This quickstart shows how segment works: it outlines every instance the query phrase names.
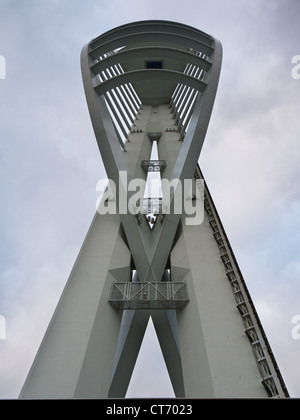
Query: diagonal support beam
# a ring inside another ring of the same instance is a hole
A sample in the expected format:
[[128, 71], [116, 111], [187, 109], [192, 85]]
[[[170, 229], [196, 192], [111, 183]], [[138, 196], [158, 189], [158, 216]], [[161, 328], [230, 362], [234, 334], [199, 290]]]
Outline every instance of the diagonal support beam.
[[108, 396], [110, 398], [125, 398], [127, 390], [140, 349], [144, 336], [149, 319], [150, 313], [147, 311], [125, 311], [123, 313], [116, 353], [111, 383]]
[[181, 359], [179, 342], [176, 310], [167, 310], [165, 311], [153, 311], [151, 315], [152, 319], [160, 345], [162, 352], [173, 388], [176, 397], [182, 398], [185, 397], [184, 383], [183, 376]]

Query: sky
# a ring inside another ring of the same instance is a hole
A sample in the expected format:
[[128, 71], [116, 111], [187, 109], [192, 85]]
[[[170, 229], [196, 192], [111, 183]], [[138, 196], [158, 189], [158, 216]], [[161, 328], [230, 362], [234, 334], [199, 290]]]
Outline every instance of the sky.
[[[300, 2], [296, 0], [191, 0], [166, 2], [159, 0], [83, 0], [0, 0], [0, 239], [0, 399], [14, 399], [18, 396], [96, 210], [98, 180], [106, 176], [92, 128], [85, 99], [80, 70], [80, 54], [82, 46], [93, 38], [119, 25], [139, 20], [162, 19], [175, 21], [193, 26], [219, 39], [223, 46], [223, 63], [215, 105], [199, 163], [289, 392], [292, 397], [300, 397], [300, 252], [300, 82], [293, 57], [300, 54]], [[128, 391], [127, 397], [168, 397], [174, 395], [162, 361], [157, 341], [150, 323]]]

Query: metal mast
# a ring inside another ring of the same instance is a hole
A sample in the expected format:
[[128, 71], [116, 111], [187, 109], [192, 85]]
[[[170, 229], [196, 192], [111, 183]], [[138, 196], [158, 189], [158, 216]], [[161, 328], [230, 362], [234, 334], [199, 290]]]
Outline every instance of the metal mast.
[[[150, 315], [153, 321], [175, 394], [179, 397], [201, 398], [244, 397], [287, 397], [287, 391], [222, 225], [197, 163], [209, 122], [216, 94], [222, 59], [222, 47], [217, 39], [187, 25], [166, 21], [143, 21], [120, 26], [94, 39], [83, 48], [81, 58], [83, 82], [92, 123], [109, 182], [51, 322], [21, 393], [21, 398], [92, 398], [125, 397], [128, 386]], [[154, 196], [143, 191], [138, 196], [135, 187], [146, 184], [150, 171], [160, 174], [161, 194]], [[157, 147], [158, 159], [150, 159], [154, 143]]]

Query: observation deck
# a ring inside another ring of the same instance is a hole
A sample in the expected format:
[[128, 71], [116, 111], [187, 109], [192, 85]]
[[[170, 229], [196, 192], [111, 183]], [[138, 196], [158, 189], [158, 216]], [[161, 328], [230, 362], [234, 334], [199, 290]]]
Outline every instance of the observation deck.
[[163, 282], [149, 282], [145, 283], [135, 282], [115, 282], [112, 284], [109, 301], [115, 309], [152, 309], [176, 309], [183, 308], [189, 300], [188, 295], [187, 286], [185, 282], [176, 282], [167, 281]]

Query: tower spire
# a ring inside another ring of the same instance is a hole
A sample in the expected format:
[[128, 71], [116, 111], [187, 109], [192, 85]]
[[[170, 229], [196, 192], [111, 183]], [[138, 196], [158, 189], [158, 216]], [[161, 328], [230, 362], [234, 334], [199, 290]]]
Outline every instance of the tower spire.
[[[100, 202], [102, 211], [97, 211], [53, 317], [21, 393], [21, 398], [116, 398], [125, 396], [148, 322], [151, 315], [176, 397], [194, 398], [219, 397], [284, 397], [288, 394], [245, 283], [198, 165], [198, 161], [208, 126], [218, 86], [222, 57], [221, 43], [215, 38], [187, 25], [166, 21], [143, 21], [120, 26], [94, 39], [83, 48], [81, 56], [82, 77], [91, 120], [108, 178], [114, 187]], [[145, 196], [145, 187], [149, 170], [160, 173], [162, 194], [158, 197]], [[150, 159], [153, 142], [157, 144], [157, 159]], [[108, 200], [114, 203], [115, 212], [109, 212]]]

